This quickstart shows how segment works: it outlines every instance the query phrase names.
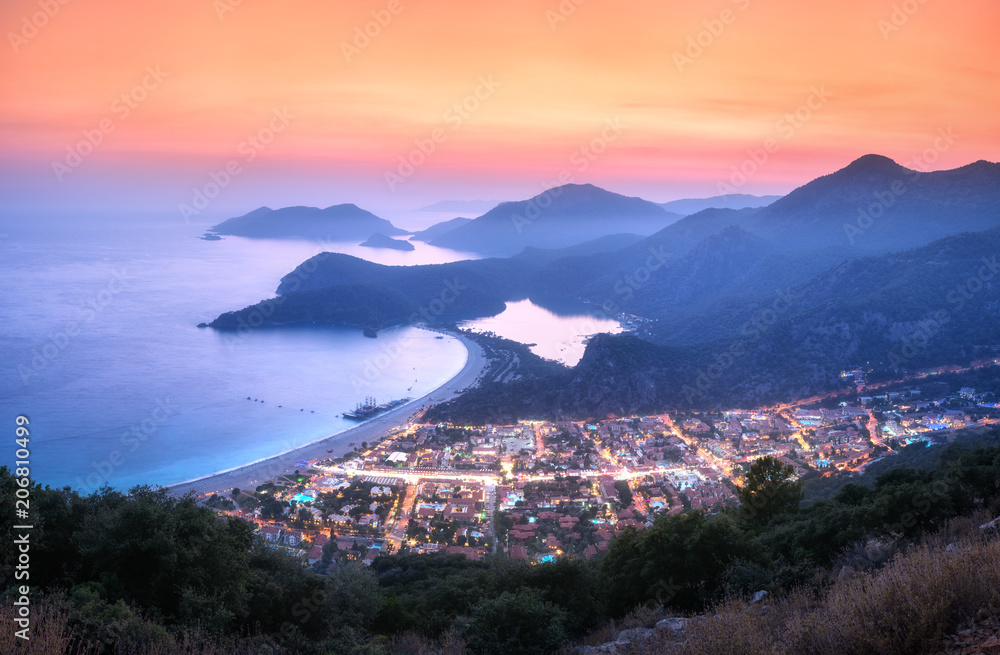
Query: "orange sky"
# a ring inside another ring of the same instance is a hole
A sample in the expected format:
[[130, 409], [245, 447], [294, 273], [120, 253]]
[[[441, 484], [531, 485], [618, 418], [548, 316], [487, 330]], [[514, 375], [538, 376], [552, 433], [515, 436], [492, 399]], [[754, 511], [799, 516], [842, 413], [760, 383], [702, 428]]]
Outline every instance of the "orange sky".
[[[112, 203], [173, 211], [233, 161], [240, 169], [205, 214], [225, 214], [262, 205], [355, 203], [369, 208], [413, 207], [442, 198], [526, 198], [563, 176], [655, 200], [711, 195], [770, 138], [777, 147], [736, 189], [748, 193], [780, 193], [874, 151], [905, 164], [933, 145], [940, 129], [950, 128], [956, 137], [929, 168], [950, 168], [979, 159], [1000, 160], [1000, 4], [992, 0], [822, 1], [780, 0], [642, 1], [615, 3], [597, 0], [474, 2], [415, 0], [361, 2], [232, 0], [113, 2], [106, 0], [5, 0], [0, 11], [6, 42], [0, 50], [3, 86], [0, 102], [0, 168], [7, 205], [100, 206]], [[241, 147], [248, 137], [268, 128], [275, 111], [289, 115], [265, 147]], [[400, 156], [420, 164], [393, 183], [386, 173], [400, 174]], [[103, 125], [108, 130], [91, 150], [78, 143]], [[420, 140], [435, 147], [430, 156], [413, 152]], [[354, 43], [356, 30], [367, 28], [376, 36]], [[50, 17], [40, 12], [47, 1], [59, 9]], [[67, 146], [85, 154], [75, 161]], [[449, 109], [464, 101], [471, 110]]]

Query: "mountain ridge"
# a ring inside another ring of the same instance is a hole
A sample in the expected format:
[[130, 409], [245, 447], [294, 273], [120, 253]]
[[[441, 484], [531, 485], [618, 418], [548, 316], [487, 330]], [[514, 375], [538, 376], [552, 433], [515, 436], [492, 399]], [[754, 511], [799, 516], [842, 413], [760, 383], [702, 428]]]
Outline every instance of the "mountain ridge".
[[396, 228], [391, 222], [363, 209], [352, 203], [344, 203], [320, 209], [316, 207], [294, 206], [273, 210], [265, 206], [238, 217], [231, 218], [210, 228], [208, 233], [256, 238], [296, 238], [331, 241], [352, 241], [364, 239], [377, 231], [391, 237], [409, 234], [406, 230]]

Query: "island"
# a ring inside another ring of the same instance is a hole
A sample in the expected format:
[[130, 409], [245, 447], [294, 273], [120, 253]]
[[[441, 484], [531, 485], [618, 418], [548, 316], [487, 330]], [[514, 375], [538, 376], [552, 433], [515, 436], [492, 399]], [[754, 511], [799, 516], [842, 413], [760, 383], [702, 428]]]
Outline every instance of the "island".
[[314, 207], [287, 207], [276, 210], [262, 207], [240, 217], [232, 218], [210, 228], [207, 234], [240, 236], [254, 238], [293, 238], [326, 241], [354, 241], [376, 232], [393, 236], [407, 235], [407, 231], [397, 228], [389, 221], [381, 218], [353, 204], [339, 204], [322, 209]]
[[381, 233], [373, 233], [368, 239], [359, 245], [363, 247], [391, 249], [403, 251], [412, 251], [416, 249], [409, 241], [394, 239]]

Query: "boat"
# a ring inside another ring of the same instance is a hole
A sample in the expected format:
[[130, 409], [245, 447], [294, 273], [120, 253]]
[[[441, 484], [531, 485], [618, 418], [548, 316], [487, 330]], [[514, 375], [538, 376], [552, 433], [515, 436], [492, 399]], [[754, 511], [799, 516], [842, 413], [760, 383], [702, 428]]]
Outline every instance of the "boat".
[[377, 403], [374, 397], [369, 396], [362, 402], [357, 404], [353, 411], [344, 413], [343, 417], [351, 420], [362, 421], [386, 412], [411, 400], [411, 398], [406, 398], [395, 400], [382, 404]]

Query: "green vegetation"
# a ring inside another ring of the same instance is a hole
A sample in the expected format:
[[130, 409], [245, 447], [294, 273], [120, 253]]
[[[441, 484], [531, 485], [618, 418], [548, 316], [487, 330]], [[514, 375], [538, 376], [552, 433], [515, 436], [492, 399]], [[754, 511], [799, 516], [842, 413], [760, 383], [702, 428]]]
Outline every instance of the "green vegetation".
[[803, 483], [794, 480], [795, 471], [793, 466], [785, 464], [770, 455], [756, 460], [750, 465], [742, 487], [737, 494], [744, 514], [751, 519], [766, 523], [772, 518], [781, 514], [794, 513], [798, 508], [803, 496], [801, 489]]

